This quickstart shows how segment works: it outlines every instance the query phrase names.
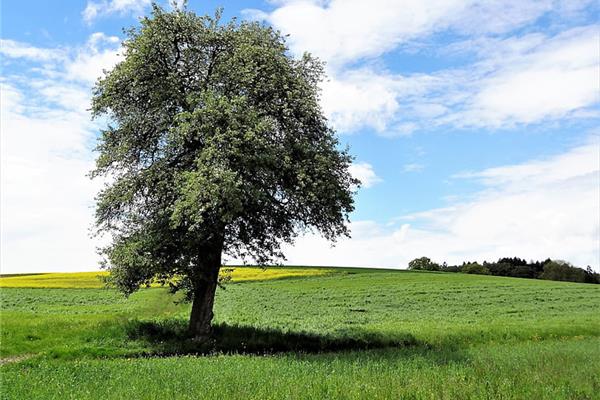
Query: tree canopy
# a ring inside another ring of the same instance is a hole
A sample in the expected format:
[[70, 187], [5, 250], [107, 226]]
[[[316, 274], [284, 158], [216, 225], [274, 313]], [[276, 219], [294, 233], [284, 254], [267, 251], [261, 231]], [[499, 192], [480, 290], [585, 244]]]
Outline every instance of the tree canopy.
[[98, 80], [93, 90], [92, 111], [94, 116], [107, 118], [108, 125], [101, 133], [97, 149], [99, 154], [92, 176], [105, 176], [109, 182], [97, 197], [96, 222], [99, 232], [108, 232], [112, 242], [102, 250], [114, 284], [128, 295], [153, 279], [169, 281], [174, 292], [183, 288], [193, 302], [190, 330], [201, 337], [209, 332], [214, 295], [222, 254], [252, 260], [260, 264], [282, 259], [281, 244], [292, 242], [299, 233], [312, 228], [331, 240], [348, 233], [346, 223], [353, 208], [353, 189], [359, 183], [348, 173], [352, 159], [347, 150], [341, 148], [319, 105], [319, 82], [324, 78], [323, 63], [307, 54], [296, 60], [288, 53], [284, 35], [258, 22], [222, 22], [219, 10], [214, 16], [199, 16], [185, 9], [167, 11], [154, 4], [151, 16], [142, 19], [139, 27], [129, 29], [123, 45], [123, 60]]
[[449, 265], [445, 262], [441, 265], [437, 264], [426, 257], [420, 257], [409, 262], [408, 267], [409, 270], [422, 270], [448, 272], [460, 272], [464, 273], [501, 276], [510, 277], [564, 281], [600, 284], [600, 274], [593, 271], [589, 265], [586, 270], [572, 265], [566, 261], [547, 259], [543, 261], [529, 261], [516, 257], [505, 257], [501, 258], [496, 262], [490, 262], [484, 261], [482, 265], [477, 262], [464, 262], [460, 265]]

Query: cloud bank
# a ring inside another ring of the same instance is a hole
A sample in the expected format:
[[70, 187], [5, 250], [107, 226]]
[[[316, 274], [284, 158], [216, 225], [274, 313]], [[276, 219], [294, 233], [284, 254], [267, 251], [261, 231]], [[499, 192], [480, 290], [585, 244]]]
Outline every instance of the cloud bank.
[[26, 44], [11, 42], [9, 48], [2, 47], [2, 54], [13, 63], [27, 62], [34, 66], [29, 76], [11, 76], [2, 78], [1, 91], [1, 199], [1, 265], [2, 273], [94, 270], [98, 268], [94, 242], [89, 235], [92, 222], [94, 196], [100, 185], [89, 180], [86, 175], [93, 167], [93, 148], [98, 127], [90, 121], [89, 106], [91, 85], [104, 69], [112, 67], [118, 60], [118, 39], [95, 32], [83, 47], [72, 49], [37, 49]]
[[[596, 25], [568, 27], [560, 24], [546, 33], [519, 33], [540, 18], [577, 20], [590, 1], [456, 1], [334, 0], [328, 1], [290, 0], [277, 2], [277, 7], [269, 14], [258, 10], [246, 10], [246, 15], [252, 18], [265, 20], [289, 36], [289, 45], [293, 53], [311, 52], [327, 62], [330, 79], [323, 84], [323, 107], [335, 127], [342, 133], [351, 133], [367, 128], [385, 136], [405, 135], [434, 126], [501, 129], [567, 118], [587, 117], [598, 113], [592, 108], [598, 101], [598, 34]], [[397, 53], [423, 54], [431, 58], [470, 55], [475, 59], [455, 68], [443, 68], [425, 73], [402, 74], [389, 71], [377, 58]], [[452, 43], [437, 47], [432, 45], [430, 37], [441, 34], [456, 38]]]

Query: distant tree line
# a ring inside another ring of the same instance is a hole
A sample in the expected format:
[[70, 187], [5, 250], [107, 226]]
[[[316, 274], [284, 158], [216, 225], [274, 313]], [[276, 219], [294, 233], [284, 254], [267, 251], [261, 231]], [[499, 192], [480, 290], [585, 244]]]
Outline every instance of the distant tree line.
[[464, 273], [525, 278], [600, 284], [600, 274], [593, 271], [589, 265], [586, 270], [575, 266], [565, 261], [547, 259], [544, 261], [527, 261], [518, 257], [508, 258], [501, 258], [496, 262], [489, 262], [485, 261], [481, 264], [477, 262], [464, 262], [460, 265], [449, 265], [445, 262], [441, 264], [436, 263], [427, 257], [420, 257], [411, 261], [408, 266], [408, 270], [419, 270], [449, 272], [457, 272]]

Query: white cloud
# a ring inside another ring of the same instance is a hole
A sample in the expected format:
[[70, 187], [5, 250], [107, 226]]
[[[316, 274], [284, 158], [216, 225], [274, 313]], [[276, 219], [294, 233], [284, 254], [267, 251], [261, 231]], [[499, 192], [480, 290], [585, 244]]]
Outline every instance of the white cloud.
[[305, 1], [294, 0], [280, 2], [280, 6], [271, 13], [249, 12], [254, 18], [265, 18], [277, 28], [290, 35], [290, 47], [297, 55], [305, 51], [310, 51], [333, 65], [338, 65], [365, 57], [375, 57], [394, 48], [400, 43], [432, 31], [443, 22], [444, 17], [449, 14], [458, 12], [463, 9], [466, 2], [457, 0], [433, 0], [426, 2], [415, 0], [404, 1], [384, 0], [375, 0], [367, 2], [360, 0]]
[[35, 63], [41, 63], [40, 67], [31, 69], [54, 79], [75, 81], [84, 84], [91, 84], [102, 75], [103, 70], [112, 68], [121, 58], [119, 45], [120, 39], [115, 36], [109, 36], [101, 32], [97, 32], [90, 35], [84, 46], [77, 48], [38, 48], [25, 43], [1, 39], [0, 53], [8, 60], [15, 59], [23, 59]]
[[[94, 193], [94, 186], [84, 174], [93, 167], [86, 144], [91, 138], [89, 118], [77, 111], [43, 109], [35, 110], [27, 104], [24, 94], [20, 94], [18, 102], [6, 105], [3, 101], [1, 126], [2, 134], [2, 175], [1, 179], [2, 193], [2, 222], [1, 226], [2, 238], [1, 264], [3, 273], [32, 271], [89, 269], [95, 267], [94, 245], [88, 238], [87, 230], [91, 222], [91, 203]], [[2, 84], [2, 99], [6, 93], [19, 93], [17, 88]], [[46, 97], [46, 93], [39, 92], [35, 95]]]
[[364, 162], [355, 163], [350, 166], [349, 170], [352, 176], [360, 181], [361, 181], [361, 187], [365, 188], [369, 188], [378, 183], [382, 182], [382, 180], [375, 172], [371, 164]]
[[331, 79], [322, 83], [322, 95], [321, 100], [323, 108], [330, 121], [336, 129], [346, 133], [366, 127], [370, 127], [379, 132], [385, 132], [389, 120], [393, 118], [399, 107], [397, 96], [399, 83], [395, 79], [380, 75], [367, 70], [362, 71], [353, 71], [348, 75]]
[[[511, 0], [486, 0], [484, 1], [471, 1], [469, 5], [465, 7], [459, 12], [449, 16], [449, 25], [459, 32], [472, 34], [489, 33], [496, 34], [510, 31], [517, 27], [525, 25], [534, 21], [541, 16], [553, 10], [558, 11], [558, 9], [564, 10], [570, 1], [563, 1], [541, 0], [533, 1]], [[573, 3], [572, 11], [576, 11], [585, 5], [581, 1], [577, 8]]]
[[[91, 84], [104, 68], [110, 68], [117, 60], [118, 40], [94, 33], [83, 47], [76, 49], [63, 49], [53, 64], [30, 69], [29, 74], [1, 81], [1, 190], [1, 263], [2, 272], [92, 270], [97, 268], [95, 245], [88, 235], [92, 221], [94, 196], [99, 188], [99, 183], [90, 181], [86, 175], [93, 167], [93, 156], [91, 152], [97, 130], [88, 113]], [[21, 45], [32, 50], [25, 54], [33, 62], [45, 62], [48, 57], [38, 57], [39, 52], [31, 46]], [[10, 58], [22, 58], [22, 52], [13, 52]]]
[[69, 62], [66, 71], [70, 79], [78, 80], [92, 84], [103, 74], [103, 70], [110, 70], [121, 58], [119, 45], [120, 39], [114, 36], [108, 36], [102, 33], [98, 32], [91, 35], [85, 47], [78, 50], [74, 59]]
[[324, 240], [312, 234], [298, 240], [295, 246], [286, 249], [289, 264], [306, 265], [342, 265], [405, 268], [411, 259], [426, 255], [439, 262], [457, 263], [466, 260], [493, 260], [505, 256], [517, 256], [529, 259], [565, 259], [585, 268], [587, 264], [600, 271], [600, 193], [598, 183], [600, 179], [600, 141], [595, 137], [588, 143], [572, 149], [566, 153], [543, 160], [537, 160], [517, 165], [488, 169], [468, 176], [485, 184], [485, 188], [471, 201], [440, 209], [435, 209], [405, 217], [403, 225], [392, 229], [372, 221], [359, 221], [351, 224], [353, 238], [341, 241], [333, 248]]
[[597, 51], [598, 39], [596, 26], [573, 28], [551, 37], [540, 34], [457, 44], [451, 51], [460, 51], [467, 47], [478, 50], [478, 61], [464, 67], [427, 74], [404, 75], [378, 71], [365, 67], [331, 73], [331, 79], [323, 84], [323, 107], [334, 127], [344, 134], [368, 127], [383, 136], [395, 136], [414, 132], [425, 127], [444, 125], [456, 127], [483, 127], [493, 129], [509, 127], [520, 124], [533, 124], [567, 118], [592, 117], [598, 114], [592, 108], [599, 101], [598, 90], [600, 83], [598, 74], [599, 56]]
[[151, 0], [105, 0], [97, 1], [89, 0], [82, 14], [84, 21], [89, 24], [96, 18], [106, 16], [113, 14], [126, 15], [128, 14], [141, 15], [146, 7], [151, 4]]
[[[556, 27], [567, 26], [562, 19], [576, 20], [590, 1], [545, 0], [534, 2], [515, 0], [466, 1], [332, 0], [328, 1], [286, 0], [275, 3], [276, 7], [271, 13], [255, 10], [245, 10], [249, 18], [264, 19], [286, 34], [292, 51], [297, 54], [309, 51], [328, 62], [329, 80], [323, 83], [322, 105], [333, 126], [343, 134], [367, 128], [385, 136], [406, 135], [425, 127], [436, 126], [503, 128], [519, 124], [533, 124], [562, 118], [589, 117], [597, 114], [588, 108], [598, 102], [598, 75], [597, 26], [569, 29], [557, 34], [532, 33], [509, 36], [516, 29], [532, 24], [542, 16], [559, 21], [547, 32], [556, 32]], [[453, 69], [443, 69], [425, 74], [411, 74], [393, 73], [372, 64], [377, 57], [390, 52], [418, 52], [423, 50], [432, 34], [443, 32], [457, 33], [467, 40], [448, 45], [439, 51], [445, 55], [460, 52], [476, 59]]]
[[471, 100], [464, 105], [464, 111], [457, 114], [455, 118], [461, 120], [463, 124], [498, 126], [520, 123], [532, 123], [547, 119], [556, 119], [591, 106], [598, 101], [598, 89], [600, 85], [598, 74], [599, 57], [598, 52], [598, 34], [597, 27], [592, 26], [572, 29], [552, 37], [526, 36], [519, 40], [513, 38], [504, 42], [496, 42], [495, 47], [501, 49], [501, 59], [492, 54], [480, 64], [481, 78], [475, 81], [478, 85]]
[[265, 20], [289, 36], [291, 50], [298, 55], [308, 50], [336, 67], [359, 59], [377, 57], [411, 41], [425, 39], [431, 34], [447, 30], [464, 34], [498, 34], [508, 32], [531, 23], [548, 13], [575, 18], [592, 0], [540, 0], [533, 2], [525, 2], [521, 0], [489, 0], [485, 1], [469, 0], [372, 0], [368, 2], [360, 0], [285, 0], [275, 2], [277, 7], [271, 12], [250, 9], [243, 12], [248, 18]]
[[500, 186], [507, 190], [514, 191], [521, 191], [549, 185], [559, 182], [566, 182], [584, 176], [597, 173], [600, 167], [599, 160], [600, 143], [596, 140], [588, 144], [574, 148], [567, 153], [558, 155], [548, 160], [534, 160], [524, 164], [490, 168], [479, 172], [459, 174], [455, 178], [477, 179], [489, 187]]
[[59, 49], [51, 49], [34, 47], [27, 44], [7, 39], [0, 39], [0, 53], [6, 57], [11, 58], [22, 58], [40, 61], [51, 61], [64, 58], [65, 55], [63, 50]]
[[349, 133], [366, 127], [370, 128], [383, 135], [396, 136], [411, 134], [416, 126], [411, 122], [400, 120], [398, 116], [403, 110], [401, 103], [401, 96], [416, 96], [424, 94], [426, 88], [435, 78], [424, 75], [416, 75], [409, 78], [384, 72], [377, 72], [369, 68], [361, 68], [338, 73], [331, 73], [331, 78], [322, 83], [322, 91], [321, 102], [324, 111], [335, 128], [343, 133]]

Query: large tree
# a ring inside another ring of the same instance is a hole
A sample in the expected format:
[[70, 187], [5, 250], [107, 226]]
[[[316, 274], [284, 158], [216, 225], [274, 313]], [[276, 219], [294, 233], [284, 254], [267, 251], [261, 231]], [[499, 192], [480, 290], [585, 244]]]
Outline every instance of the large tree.
[[318, 231], [329, 240], [348, 233], [346, 223], [353, 208], [352, 192], [357, 183], [348, 172], [352, 158], [339, 144], [319, 105], [319, 83], [323, 78], [323, 65], [309, 54], [295, 60], [287, 50], [284, 37], [272, 28], [256, 22], [220, 22], [220, 11], [214, 16], [199, 16], [185, 9], [168, 12], [154, 4], [151, 16], [142, 19], [139, 27], [128, 30], [123, 46], [123, 59], [97, 82], [93, 92], [92, 113], [109, 121], [96, 146], [99, 154], [92, 176], [104, 176], [108, 182], [97, 198], [96, 223], [99, 232], [109, 234], [111, 242], [102, 252], [113, 283], [127, 295], [156, 279], [169, 283], [174, 291], [184, 290], [192, 304], [189, 330], [200, 339], [210, 334], [214, 298], [223, 254], [264, 264], [281, 258], [281, 244], [292, 242], [299, 232], [309, 229]]

